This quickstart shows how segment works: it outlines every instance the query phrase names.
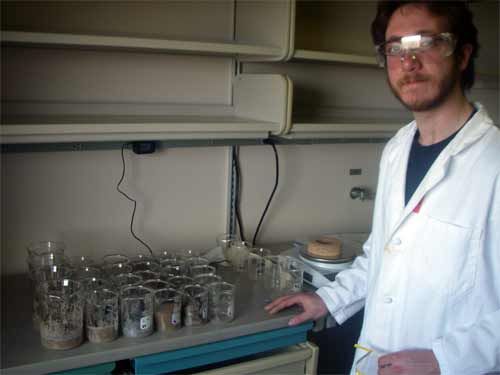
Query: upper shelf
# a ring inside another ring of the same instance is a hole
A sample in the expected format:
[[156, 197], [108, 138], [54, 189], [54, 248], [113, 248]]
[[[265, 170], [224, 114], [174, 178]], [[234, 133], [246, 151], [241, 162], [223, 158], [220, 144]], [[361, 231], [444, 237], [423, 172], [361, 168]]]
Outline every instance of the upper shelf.
[[331, 52], [308, 50], [299, 49], [294, 51], [292, 58], [294, 60], [306, 60], [322, 62], [333, 62], [342, 63], [357, 64], [371, 66], [377, 66], [376, 58], [373, 56], [365, 56], [353, 54], [348, 54]]
[[299, 60], [306, 60], [324, 62], [336, 62], [376, 66], [376, 62], [373, 48], [370, 38], [369, 28], [375, 11], [375, 2], [334, 1], [330, 2], [313, 0], [303, 1], [294, 1], [295, 18], [293, 22], [294, 32], [290, 33], [290, 49], [286, 59]]
[[108, 141], [159, 140], [228, 139], [258, 139], [267, 138], [270, 133], [280, 134], [288, 126], [291, 108], [291, 82], [286, 76], [269, 74], [263, 75], [244, 74], [235, 77], [233, 84], [233, 103], [218, 114], [214, 111], [203, 113], [203, 108], [194, 115], [180, 115], [144, 116], [132, 115], [127, 116], [51, 114], [15, 115], [3, 116], [0, 128], [0, 138], [2, 144], [27, 143], [52, 143]]
[[185, 54], [234, 56], [244, 60], [262, 60], [267, 61], [282, 60], [287, 53], [289, 46], [290, 20], [292, 16], [292, 3], [288, 1], [272, 2], [253, 2], [237, 0], [214, 2], [184, 1], [148, 2], [111, 1], [94, 2], [70, 1], [59, 2], [47, 1], [26, 2], [20, 1], [3, 1], [1, 5], [2, 43], [12, 45], [47, 47], [63, 47]]
[[226, 43], [218, 42], [191, 41], [127, 37], [72, 34], [32, 32], [12, 31], [3, 31], [1, 34], [1, 42], [8, 45], [62, 47], [84, 48], [114, 50], [123, 50], [147, 52], [180, 53], [211, 55], [234, 56], [252, 58], [270, 59], [275, 58], [281, 54], [280, 48], [267, 46], [253, 45], [235, 42]]
[[[292, 0], [294, 7], [293, 30], [290, 34], [289, 48], [286, 60], [295, 60], [317, 62], [345, 63], [377, 67], [374, 47], [371, 38], [370, 26], [376, 14], [376, 1], [353, 1], [339, 0], [333, 1], [311, 0]], [[500, 6], [498, 1], [476, 1], [469, 4], [474, 15], [474, 21], [479, 30], [480, 53], [476, 63], [476, 72], [484, 77], [496, 78], [500, 75], [498, 50], [500, 30], [499, 22]]]

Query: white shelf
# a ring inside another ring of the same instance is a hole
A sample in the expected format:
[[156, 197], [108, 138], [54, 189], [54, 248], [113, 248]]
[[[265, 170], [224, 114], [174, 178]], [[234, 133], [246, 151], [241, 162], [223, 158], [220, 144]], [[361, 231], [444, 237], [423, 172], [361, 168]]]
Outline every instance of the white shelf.
[[235, 42], [228, 43], [216, 42], [193, 41], [127, 37], [73, 34], [28, 32], [10, 31], [2, 31], [1, 36], [2, 43], [8, 45], [13, 45], [47, 47], [63, 47], [95, 49], [139, 51], [159, 52], [168, 53], [214, 55], [250, 57], [260, 57], [264, 59], [280, 56], [281, 52], [281, 48], [246, 44]]
[[278, 126], [270, 122], [258, 122], [253, 120], [234, 117], [175, 117], [103, 116], [79, 116], [75, 117], [61, 116], [38, 117], [18, 118], [11, 121], [7, 120], [1, 127], [1, 142], [5, 144], [16, 143], [48, 143], [71, 142], [115, 141], [150, 140], [198, 139], [241, 138], [266, 138], [270, 129]]
[[219, 139], [252, 139], [267, 138], [269, 133], [280, 134], [289, 126], [290, 112], [290, 80], [284, 75], [274, 75], [244, 74], [234, 78], [233, 86], [233, 105], [225, 109], [226, 115], [168, 116], [101, 116], [89, 114], [83, 115], [44, 114], [25, 116], [5, 116], [0, 127], [1, 144], [23, 143], [89, 142], [98, 141], [166, 140]]
[[287, 139], [355, 139], [378, 138], [387, 138], [392, 136], [405, 124], [401, 123], [388, 123], [382, 124], [378, 123], [348, 122], [332, 122], [317, 123], [319, 122], [293, 122], [291, 133], [281, 136]]
[[337, 62], [344, 63], [365, 65], [374, 66], [378, 66], [375, 57], [366, 56], [351, 54], [338, 53], [323, 51], [306, 50], [302, 49], [296, 49], [293, 54], [292, 59], [297, 60], [303, 60], [323, 62]]

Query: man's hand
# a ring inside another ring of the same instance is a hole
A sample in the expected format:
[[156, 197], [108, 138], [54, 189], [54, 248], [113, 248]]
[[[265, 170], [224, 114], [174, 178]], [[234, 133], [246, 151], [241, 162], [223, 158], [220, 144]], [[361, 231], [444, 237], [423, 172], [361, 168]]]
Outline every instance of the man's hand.
[[406, 350], [392, 353], [382, 356], [378, 360], [378, 374], [381, 375], [400, 374], [415, 375], [438, 374], [440, 373], [439, 365], [435, 356], [432, 350]]
[[294, 305], [298, 305], [302, 307], [303, 311], [302, 313], [295, 316], [287, 323], [290, 325], [297, 325], [308, 320], [315, 320], [324, 316], [328, 313], [328, 309], [322, 299], [316, 293], [300, 293], [286, 296], [278, 298], [264, 307], [271, 314], [275, 314], [283, 309]]

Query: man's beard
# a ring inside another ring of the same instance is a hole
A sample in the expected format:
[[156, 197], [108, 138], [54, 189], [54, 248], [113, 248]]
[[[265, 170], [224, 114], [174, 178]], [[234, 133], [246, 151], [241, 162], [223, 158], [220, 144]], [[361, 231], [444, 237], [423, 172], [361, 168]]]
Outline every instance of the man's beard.
[[452, 68], [438, 83], [438, 91], [435, 96], [424, 100], [416, 100], [410, 103], [403, 100], [398, 90], [406, 83], [418, 81], [425, 81], [429, 80], [429, 76], [418, 74], [407, 74], [396, 83], [396, 87], [387, 79], [391, 90], [397, 99], [409, 110], [413, 112], [418, 112], [431, 110], [440, 106], [449, 96], [458, 80], [460, 80], [460, 72], [457, 64], [455, 63]]

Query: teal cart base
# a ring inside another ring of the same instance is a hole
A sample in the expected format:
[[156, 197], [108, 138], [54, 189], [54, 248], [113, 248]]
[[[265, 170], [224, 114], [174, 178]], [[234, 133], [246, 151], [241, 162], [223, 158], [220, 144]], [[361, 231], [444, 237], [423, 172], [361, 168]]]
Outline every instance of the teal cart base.
[[304, 342], [307, 340], [307, 331], [312, 328], [312, 323], [306, 323], [301, 325], [293, 327], [288, 327], [211, 343], [162, 353], [138, 357], [132, 360], [136, 375], [146, 375], [166, 373], [220, 362], [285, 347]]
[[61, 372], [53, 373], [51, 375], [90, 375], [88, 374], [96, 375], [103, 375], [110, 374], [115, 368], [115, 362], [106, 363], [92, 366], [78, 368]]

